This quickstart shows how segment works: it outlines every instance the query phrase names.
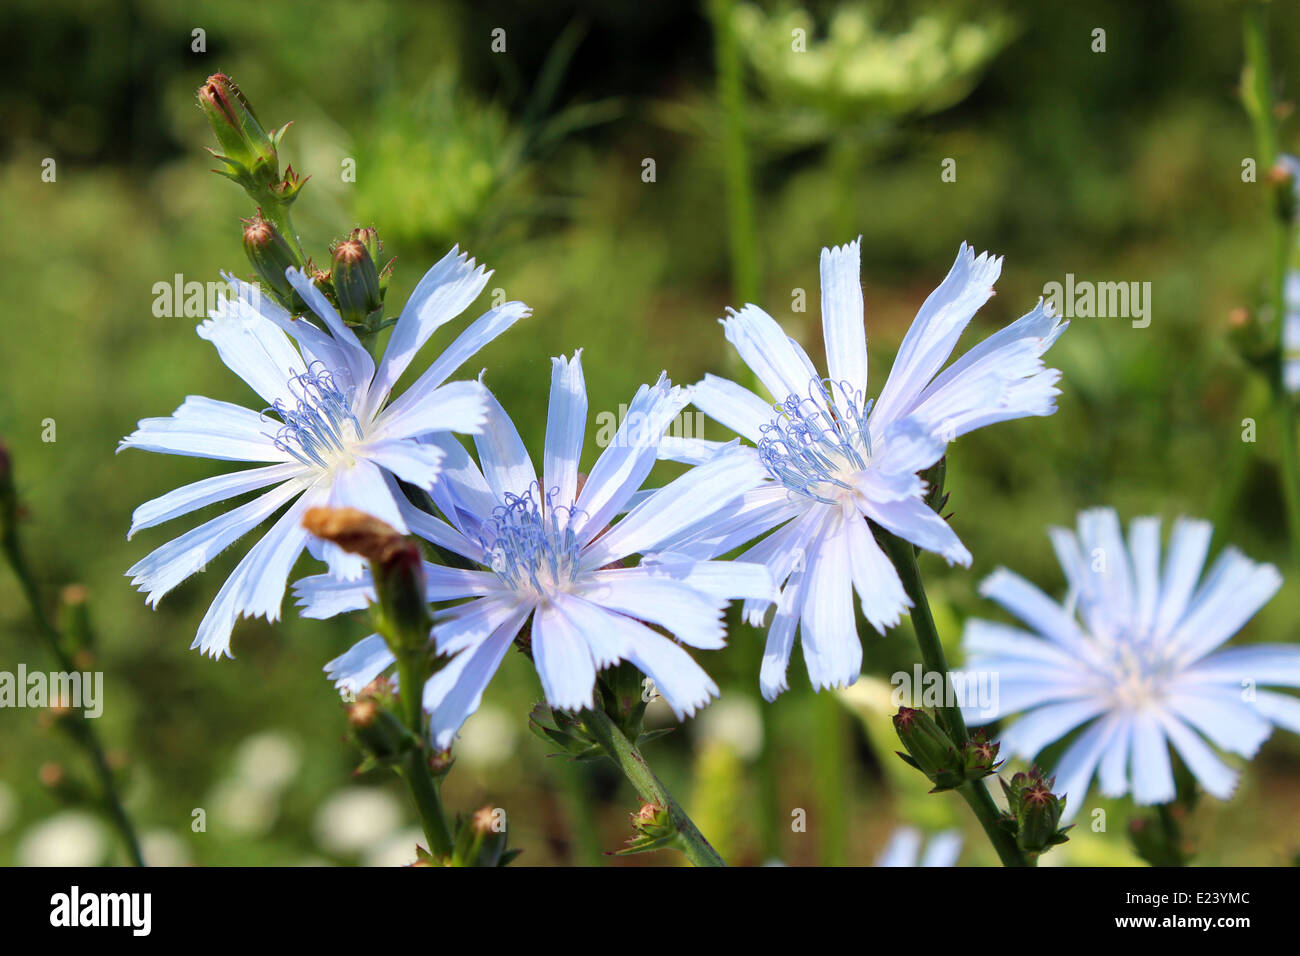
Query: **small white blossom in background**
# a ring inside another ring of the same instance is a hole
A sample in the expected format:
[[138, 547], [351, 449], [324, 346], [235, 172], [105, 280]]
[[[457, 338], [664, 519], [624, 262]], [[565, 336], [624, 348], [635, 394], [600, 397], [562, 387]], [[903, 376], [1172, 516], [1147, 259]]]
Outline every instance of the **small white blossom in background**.
[[94, 815], [78, 810], [70, 810], [45, 819], [27, 831], [20, 839], [17, 847], [16, 858], [18, 865], [36, 867], [74, 867], [97, 866], [105, 863], [109, 848], [109, 838], [104, 826]]
[[313, 831], [318, 845], [324, 850], [341, 855], [354, 855], [367, 851], [395, 833], [405, 822], [405, 815], [399, 801], [387, 791], [371, 787], [353, 787], [336, 792], [326, 799], [317, 812], [313, 824]]
[[509, 760], [516, 753], [518, 737], [515, 720], [499, 707], [486, 706], [479, 709], [464, 725], [456, 746], [456, 758], [458, 762], [480, 771], [499, 766]]
[[426, 846], [428, 841], [420, 827], [411, 827], [396, 832], [379, 840], [376, 844], [365, 851], [361, 859], [361, 865], [368, 867], [399, 867], [412, 865], [417, 859], [416, 846]]
[[153, 867], [170, 867], [185, 866], [192, 863], [192, 857], [188, 846], [185, 841], [169, 830], [153, 829], [142, 834], [140, 839], [141, 851], [147, 865]]
[[695, 723], [695, 732], [703, 742], [716, 741], [724, 742], [741, 759], [754, 760], [762, 750], [763, 718], [757, 702], [752, 698], [739, 696], [723, 698], [707, 710], [701, 713]]

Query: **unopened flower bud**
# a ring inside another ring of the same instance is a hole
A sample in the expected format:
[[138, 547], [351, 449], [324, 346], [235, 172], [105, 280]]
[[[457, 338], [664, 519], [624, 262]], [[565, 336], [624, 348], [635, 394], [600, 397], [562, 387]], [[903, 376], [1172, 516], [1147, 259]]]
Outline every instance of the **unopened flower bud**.
[[503, 810], [484, 805], [467, 820], [460, 820], [451, 862], [453, 866], [495, 867], [501, 864], [507, 841], [507, 821]]
[[422, 556], [416, 544], [379, 519], [353, 508], [311, 508], [303, 516], [303, 526], [311, 533], [369, 561], [377, 595], [384, 633], [394, 654], [415, 651], [426, 643], [430, 625]]
[[902, 707], [893, 719], [897, 733], [907, 752], [899, 754], [904, 760], [923, 772], [935, 785], [935, 791], [955, 788], [964, 780], [963, 760], [952, 741], [930, 716], [921, 710], [906, 707]]
[[405, 752], [412, 744], [410, 734], [393, 713], [372, 697], [352, 703], [347, 710], [347, 721], [353, 738], [369, 759], [363, 768], [388, 764]]
[[233, 80], [223, 74], [211, 75], [198, 91], [198, 100], [211, 125], [223, 152], [223, 158], [238, 164], [261, 179], [264, 170], [271, 172], [266, 181], [278, 179], [278, 163], [276, 144], [279, 134], [273, 137], [264, 130], [248, 101]]
[[1001, 745], [997, 742], [988, 742], [985, 731], [981, 729], [975, 733], [963, 748], [965, 778], [972, 781], [991, 775], [999, 764], [998, 755]]
[[283, 303], [291, 300], [295, 293], [293, 288], [286, 276], [286, 269], [300, 267], [301, 263], [288, 242], [268, 219], [262, 216], [260, 210], [252, 219], [244, 220], [243, 245], [250, 262], [258, 275]]
[[332, 259], [331, 280], [343, 319], [352, 324], [365, 324], [371, 315], [382, 308], [379, 275], [373, 258], [365, 243], [357, 239], [349, 239], [338, 243], [334, 248]]
[[1035, 766], [1028, 773], [1019, 772], [1013, 776], [1010, 784], [1001, 783], [1007, 798], [1009, 812], [1015, 823], [1017, 843], [1026, 853], [1037, 855], [1056, 845], [1067, 842], [1066, 832], [1070, 827], [1060, 828], [1059, 823], [1065, 808], [1066, 799], [1053, 793], [1054, 778], [1046, 778]]

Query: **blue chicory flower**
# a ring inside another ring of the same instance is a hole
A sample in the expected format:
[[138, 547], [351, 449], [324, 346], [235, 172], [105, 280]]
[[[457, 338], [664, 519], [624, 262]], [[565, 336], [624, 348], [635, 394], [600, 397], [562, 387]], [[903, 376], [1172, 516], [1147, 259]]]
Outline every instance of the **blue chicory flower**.
[[[620, 661], [629, 661], [649, 677], [680, 720], [719, 694], [715, 683], [682, 646], [652, 628], [658, 626], [693, 648], [721, 649], [726, 637], [722, 611], [732, 598], [775, 599], [776, 593], [767, 570], [756, 564], [676, 558], [672, 553], [677, 539], [717, 520], [743, 493], [763, 480], [762, 468], [750, 455], [721, 453], [653, 492], [639, 491], [658, 457], [664, 433], [689, 400], [689, 392], [662, 379], [637, 391], [620, 426], [584, 481], [578, 472], [588, 411], [580, 354], [554, 360], [541, 479], [510, 418], [493, 397], [483, 432], [473, 436], [482, 470], [454, 437], [442, 435], [425, 440], [445, 454], [444, 476], [431, 494], [443, 518], [402, 506], [410, 530], [478, 565], [474, 570], [426, 564], [429, 601], [461, 601], [434, 613], [437, 652], [452, 658], [426, 682], [423, 699], [436, 745], [445, 749], [478, 703], [507, 650], [517, 638], [528, 643], [548, 704], [573, 712], [591, 706], [597, 672]], [[365, 607], [375, 596], [368, 578], [354, 585], [321, 574], [295, 585], [304, 616], [321, 618]], [[394, 660], [380, 635], [371, 635], [325, 667], [340, 689], [355, 692], [389, 668]], [[642, 562], [629, 566], [626, 559], [639, 553]]]
[[203, 479], [141, 505], [135, 512], [129, 535], [240, 494], [275, 487], [158, 548], [127, 571], [152, 606], [224, 549], [291, 502], [290, 507], [252, 548], [226, 580], [200, 624], [193, 646], [212, 656], [229, 655], [231, 631], [238, 616], [278, 619], [287, 578], [304, 547], [328, 562], [333, 575], [355, 579], [364, 568], [361, 559], [311, 537], [301, 526], [302, 513], [316, 505], [360, 507], [405, 532], [394, 476], [429, 490], [443, 467], [440, 448], [414, 439], [447, 431], [475, 432], [482, 427], [487, 407], [486, 390], [477, 382], [446, 382], [465, 360], [530, 312], [523, 303], [509, 302], [492, 309], [473, 322], [401, 396], [385, 405], [397, 380], [433, 332], [470, 306], [492, 274], [455, 248], [424, 275], [403, 309], [378, 365], [310, 279], [292, 268], [285, 275], [324, 326], [290, 314], [254, 287], [227, 275], [233, 291], [196, 330], [214, 345], [223, 362], [269, 403], [262, 411], [192, 395], [170, 417], [146, 419], [118, 447], [232, 461], [270, 464]]
[[1176, 796], [1168, 745], [1172, 745], [1205, 791], [1223, 800], [1232, 794], [1238, 775], [1210, 747], [1251, 758], [1276, 725], [1300, 733], [1300, 699], [1264, 687], [1300, 687], [1300, 646], [1248, 645], [1219, 650], [1278, 590], [1283, 580], [1274, 566], [1254, 562], [1234, 548], [1226, 548], [1201, 580], [1213, 529], [1206, 521], [1176, 520], [1162, 568], [1159, 518], [1145, 517], [1132, 521], [1126, 544], [1114, 509], [1095, 509], [1079, 514], [1077, 532], [1056, 528], [1049, 533], [1070, 587], [1063, 606], [1008, 569], [999, 569], [984, 581], [980, 591], [1025, 623], [1029, 630], [983, 620], [968, 620], [965, 631], [966, 672], [997, 675], [997, 694], [992, 707], [963, 709], [972, 724], [1021, 715], [1000, 735], [1004, 751], [1029, 758], [1082, 727], [1055, 765], [1056, 792], [1068, 795], [1067, 817], [1077, 812], [1095, 774], [1106, 797], [1128, 794], [1141, 806], [1168, 802]]
[[[787, 689], [788, 660], [799, 628], [809, 676], [817, 689], [853, 684], [861, 670], [862, 650], [854, 619], [853, 595], [856, 590], [865, 619], [879, 632], [896, 625], [911, 601], [866, 520], [953, 563], [969, 565], [972, 557], [950, 526], [924, 500], [928, 484], [917, 474], [938, 462], [954, 438], [994, 422], [1054, 412], [1059, 371], [1045, 368], [1041, 357], [1066, 327], [1044, 302], [943, 369], [964, 328], [992, 293], [1002, 259], [973, 253], [964, 243], [949, 274], [925, 302], [905, 336], [886, 383], [874, 403], [866, 398], [868, 369], [858, 241], [820, 253], [822, 323], [829, 378], [823, 378], [803, 349], [763, 310], [752, 304], [722, 320], [726, 336], [777, 404], [729, 380], [709, 375], [692, 389], [694, 405], [755, 445], [747, 451], [766, 469], [767, 479], [729, 520], [697, 536], [686, 552], [716, 557], [772, 531], [739, 558], [767, 565], [782, 590], [769, 630], [760, 677], [761, 692], [770, 701]], [[679, 438], [670, 450], [684, 460], [707, 460], [713, 443]], [[770, 603], [754, 600], [744, 606], [750, 623], [761, 625]]]

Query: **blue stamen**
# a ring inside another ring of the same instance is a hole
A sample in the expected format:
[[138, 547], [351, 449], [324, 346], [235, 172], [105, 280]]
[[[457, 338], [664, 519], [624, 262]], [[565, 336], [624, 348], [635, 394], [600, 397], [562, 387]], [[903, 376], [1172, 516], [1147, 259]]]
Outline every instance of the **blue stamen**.
[[558, 488], [546, 494], [544, 502], [540, 503], [541, 491], [535, 482], [523, 495], [505, 494], [505, 503], [494, 510], [492, 516], [484, 524], [480, 541], [487, 555], [487, 563], [502, 581], [518, 591], [529, 591], [541, 596], [565, 587], [577, 578], [579, 546], [572, 524], [577, 511], [573, 508], [554, 505], [553, 500]]
[[847, 472], [866, 470], [872, 454], [870, 434], [866, 423], [872, 404], [846, 382], [812, 379], [807, 397], [792, 395], [773, 407], [779, 417], [762, 427], [762, 437], [758, 444], [759, 457], [771, 475], [793, 492], [831, 505], [836, 499], [827, 496], [829, 486], [852, 492], [852, 486], [841, 477]]
[[274, 411], [283, 424], [276, 434], [274, 444], [280, 450], [306, 465], [327, 468], [360, 436], [362, 426], [351, 409], [352, 389], [345, 393], [337, 387], [331, 374], [322, 362], [314, 362], [305, 372], [292, 375], [287, 385], [296, 402], [292, 408], [280, 398], [262, 413]]

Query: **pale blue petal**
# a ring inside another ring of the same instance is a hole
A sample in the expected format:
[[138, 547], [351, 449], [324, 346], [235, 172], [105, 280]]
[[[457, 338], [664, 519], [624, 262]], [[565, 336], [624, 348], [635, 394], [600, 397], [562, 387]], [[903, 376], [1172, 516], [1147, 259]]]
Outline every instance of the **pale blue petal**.
[[814, 366], [802, 348], [790, 338], [773, 318], [760, 308], [751, 304], [721, 320], [727, 340], [735, 346], [742, 359], [776, 401], [783, 401], [791, 395], [807, 396], [812, 380], [820, 378]]
[[435, 746], [444, 750], [451, 746], [457, 733], [464, 722], [480, 705], [483, 693], [527, 617], [527, 611], [518, 611], [504, 622], [491, 636], [456, 656], [426, 682], [423, 697], [423, 707], [430, 715], [430, 727]]
[[495, 397], [488, 393], [486, 397], [488, 413], [482, 432], [473, 436], [484, 476], [498, 501], [503, 503], [508, 495], [525, 495], [538, 480], [530, 457], [512, 421]]
[[993, 293], [993, 286], [1000, 274], [1002, 259], [985, 253], [976, 258], [968, 245], [963, 243], [952, 268], [941, 284], [925, 301], [904, 338], [885, 385], [873, 409], [871, 422], [882, 426], [909, 413], [926, 387], [948, 358], [962, 332], [976, 312]]
[[853, 586], [850, 568], [849, 541], [844, 517], [838, 516], [829, 521], [820, 539], [811, 546], [805, 581], [807, 592], [801, 619], [801, 637], [804, 656], [811, 682], [818, 689], [841, 688], [854, 684], [861, 673], [862, 647], [854, 622]]
[[552, 375], [543, 463], [544, 495], [555, 494], [555, 506], [570, 507], [576, 499], [578, 474], [586, 427], [588, 404], [579, 349], [570, 361], [558, 356], [552, 359]]
[[358, 392], [363, 393], [369, 389], [375, 370], [374, 362], [353, 331], [349, 329], [318, 287], [307, 276], [291, 266], [286, 271], [286, 277], [293, 287], [318, 317], [324, 321], [333, 338], [341, 350], [345, 360], [345, 368]]
[[1236, 788], [1237, 774], [1222, 761], [1204, 742], [1201, 738], [1178, 719], [1166, 713], [1161, 713], [1160, 720], [1163, 730], [1184, 761], [1187, 767], [1200, 785], [1207, 793], [1221, 800], [1229, 799]]
[[233, 542], [250, 531], [304, 489], [303, 482], [291, 480], [261, 496], [207, 522], [156, 549], [129, 569], [126, 574], [132, 576], [132, 584], [147, 594], [147, 604], [154, 607], [166, 593], [196, 572], [202, 571], [213, 558]]
[[849, 566], [854, 588], [859, 596], [864, 617], [879, 634], [898, 625], [902, 614], [912, 607], [912, 601], [907, 597], [897, 572], [872, 535], [867, 523], [855, 516], [846, 525]]
[[287, 337], [276, 325], [253, 310], [220, 299], [210, 317], [197, 327], [197, 334], [214, 345], [223, 362], [252, 388], [269, 406], [281, 401], [290, 406], [296, 404], [296, 399], [289, 387], [291, 377], [306, 371], [306, 364]]
[[378, 634], [372, 634], [360, 641], [343, 654], [327, 663], [324, 668], [325, 673], [340, 691], [354, 695], [358, 693], [392, 665], [396, 661], [383, 638]]
[[609, 446], [603, 450], [578, 496], [574, 528], [583, 546], [601, 532], [635, 492], [639, 490], [656, 462], [659, 443], [664, 432], [687, 402], [687, 392], [671, 385], [664, 376], [653, 386], [643, 385], [635, 395]]
[[1201, 575], [1208, 552], [1213, 530], [1209, 522], [1180, 517], [1174, 524], [1166, 554], [1160, 589], [1160, 595], [1153, 628], [1154, 637], [1163, 638], [1172, 632], [1184, 615]]
[[707, 527], [725, 514], [720, 514], [741, 495], [762, 483], [766, 476], [761, 464], [749, 454], [727, 454], [691, 469], [650, 496], [586, 548], [582, 555], [582, 568], [587, 569], [599, 568], [628, 555], [662, 548], [671, 550], [676, 539], [689, 539], [691, 531], [701, 526]]
[[869, 501], [864, 503], [864, 510], [873, 520], [898, 536], [928, 551], [942, 555], [949, 564], [958, 564], [969, 568], [972, 556], [946, 521], [921, 500], [910, 499], [902, 501], [879, 502]]
[[302, 475], [306, 469], [296, 463], [292, 463], [245, 470], [211, 477], [183, 486], [139, 506], [134, 512], [128, 540], [137, 532], [184, 515], [204, 506], [275, 483]]
[[191, 395], [170, 417], [144, 419], [138, 422], [137, 431], [121, 440], [118, 449], [132, 448], [163, 453], [226, 460], [257, 462], [288, 462], [292, 457], [275, 446], [274, 437], [279, 424], [241, 406]]
[[357, 454], [365, 457], [408, 483], [428, 491], [432, 490], [440, 474], [444, 454], [440, 448], [430, 444], [422, 444], [406, 439], [374, 439], [357, 449]]
[[449, 383], [428, 392], [420, 403], [399, 405], [395, 403], [381, 413], [370, 433], [376, 436], [395, 438], [416, 438], [451, 431], [474, 435], [483, 429], [489, 412], [490, 396], [485, 387], [475, 381], [458, 381]]
[[402, 415], [424, 404], [430, 393], [439, 388], [465, 362], [516, 322], [530, 314], [531, 310], [521, 302], [508, 302], [483, 314], [463, 331], [414, 383], [392, 402], [388, 410], [395, 415]]
[[1281, 587], [1282, 577], [1273, 565], [1254, 563], [1232, 547], [1223, 552], [1203, 584], [1194, 597], [1188, 610], [1169, 638], [1179, 646], [1181, 661], [1185, 664], [1196, 660], [1218, 647], [1232, 636], [1271, 599]]
[[531, 609], [532, 604], [519, 601], [511, 594], [493, 594], [435, 613], [433, 632], [437, 649], [442, 654], [453, 654], [484, 641], [506, 622]]
[[1005, 749], [1027, 758], [1035, 756], [1048, 745], [1061, 739], [1077, 727], [1104, 712], [1107, 707], [1107, 701], [1090, 698], [1046, 705], [1038, 708], [1018, 720], [1004, 731], [1001, 738]]
[[796, 570], [790, 576], [781, 594], [774, 617], [769, 628], [760, 673], [760, 690], [765, 700], [771, 702], [788, 688], [787, 674], [789, 661], [794, 642], [795, 630], [803, 610], [805, 598], [803, 570]]
[[831, 249], [823, 248], [820, 257], [821, 303], [823, 335], [830, 377], [833, 381], [848, 383], [855, 391], [865, 391], [868, 383], [868, 372], [864, 305], [860, 274], [860, 238], [845, 245]]
[[727, 428], [757, 444], [762, 439], [762, 427], [772, 421], [776, 416], [772, 405], [748, 389], [730, 380], [706, 373], [706, 377], [691, 388], [691, 401], [700, 410]]
[[371, 393], [376, 409], [434, 331], [463, 312], [481, 293], [491, 274], [454, 246], [442, 259], [429, 269], [419, 282], [402, 310], [377, 369]]
[[1119, 724], [1114, 720], [1103, 719], [1093, 722], [1065, 751], [1055, 769], [1054, 793], [1067, 798], [1061, 822], [1067, 825], [1081, 810], [1098, 763], [1116, 736]]
[[1156, 717], [1148, 711], [1139, 711], [1133, 719], [1132, 772], [1134, 801], [1140, 805], [1151, 805], [1170, 802], [1177, 795], [1165, 735]]
[[531, 646], [534, 660], [547, 702], [555, 709], [576, 712], [592, 706], [596, 670], [590, 647], [581, 632], [553, 606], [538, 608], [533, 617]]
[[1174, 687], [1166, 696], [1166, 705], [1169, 710], [1200, 731], [1219, 748], [1248, 758], [1253, 757], [1272, 730], [1269, 721], [1257, 711], [1255, 706], [1244, 701], [1241, 686], [1231, 687], [1195, 686], [1181, 674]]
[[722, 612], [727, 602], [709, 597], [665, 576], [652, 576], [631, 573], [641, 568], [599, 571], [580, 579], [575, 593], [598, 606], [664, 627], [682, 641], [696, 647], [714, 649], [725, 647], [726, 633]]

